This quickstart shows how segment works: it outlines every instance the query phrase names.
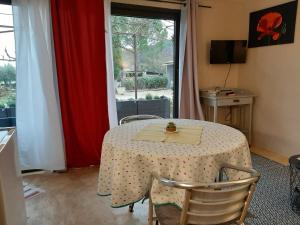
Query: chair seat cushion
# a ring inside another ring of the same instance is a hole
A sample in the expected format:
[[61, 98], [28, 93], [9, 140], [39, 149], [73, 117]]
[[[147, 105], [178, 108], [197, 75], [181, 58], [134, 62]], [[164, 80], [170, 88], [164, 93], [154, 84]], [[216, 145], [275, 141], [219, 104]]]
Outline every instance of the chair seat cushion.
[[162, 205], [160, 206], [155, 206], [155, 212], [158, 219], [161, 225], [179, 225], [180, 221], [181, 211], [181, 209], [176, 206], [172, 205]]

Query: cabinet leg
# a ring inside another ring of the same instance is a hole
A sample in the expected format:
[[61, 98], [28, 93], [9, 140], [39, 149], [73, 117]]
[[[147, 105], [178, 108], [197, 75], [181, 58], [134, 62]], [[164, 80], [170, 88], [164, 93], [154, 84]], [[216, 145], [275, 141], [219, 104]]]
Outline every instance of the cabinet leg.
[[249, 109], [250, 107], [249, 118], [249, 134], [248, 132], [249, 136], [248, 134], [249, 139], [248, 141], [250, 146], [252, 142], [252, 123], [253, 109], [252, 104], [250, 104]]
[[218, 112], [216, 111], [218, 110], [216, 104], [214, 107], [214, 115], [213, 122], [217, 123]]

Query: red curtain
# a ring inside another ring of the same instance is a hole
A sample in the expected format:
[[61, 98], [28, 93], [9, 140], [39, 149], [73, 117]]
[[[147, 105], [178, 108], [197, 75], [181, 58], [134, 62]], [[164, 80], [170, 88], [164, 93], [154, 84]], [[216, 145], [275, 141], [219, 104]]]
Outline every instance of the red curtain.
[[99, 164], [102, 141], [105, 134], [109, 127], [106, 84], [105, 43], [104, 8], [102, 0], [51, 0], [51, 9], [55, 52], [60, 100], [64, 133], [67, 165], [69, 167], [81, 167], [91, 165]]

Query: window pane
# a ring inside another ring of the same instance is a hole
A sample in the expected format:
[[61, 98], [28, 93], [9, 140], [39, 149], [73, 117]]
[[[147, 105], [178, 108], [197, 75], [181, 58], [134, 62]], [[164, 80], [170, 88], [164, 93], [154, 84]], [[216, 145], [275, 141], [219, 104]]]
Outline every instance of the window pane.
[[9, 5], [1, 5], [0, 3], [0, 25], [11, 26], [13, 26], [12, 13], [12, 7]]
[[16, 89], [16, 81], [15, 58], [15, 43], [13, 29], [12, 7], [8, 5], [0, 5], [0, 127], [15, 126], [15, 111]]
[[139, 114], [146, 114], [157, 115], [162, 117], [169, 118], [173, 116], [174, 84], [174, 51], [175, 47], [174, 38], [175, 20], [153, 19], [132, 17], [120, 16], [112, 16], [114, 66], [114, 73], [116, 92], [118, 115], [118, 120], [125, 116]]

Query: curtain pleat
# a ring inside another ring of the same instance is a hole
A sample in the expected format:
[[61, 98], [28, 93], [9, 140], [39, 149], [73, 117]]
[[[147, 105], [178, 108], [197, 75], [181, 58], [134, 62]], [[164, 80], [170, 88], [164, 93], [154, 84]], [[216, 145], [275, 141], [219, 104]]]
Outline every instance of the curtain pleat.
[[198, 62], [197, 49], [198, 51], [197, 42], [197, 18], [198, 0], [187, 0], [186, 8], [182, 10], [181, 25], [180, 56], [179, 60], [181, 64], [179, 68], [180, 76], [180, 90], [179, 117], [189, 119], [204, 119], [202, 109], [200, 103], [198, 81]]
[[49, 0], [12, 0], [13, 9], [14, 25], [16, 45], [17, 94], [16, 103], [16, 113], [17, 139], [21, 165], [23, 170], [35, 169], [54, 170], [65, 170], [65, 165], [64, 144], [59, 100], [57, 90], [55, 60], [53, 54], [52, 34], [50, 12], [50, 4]]
[[107, 95], [106, 65], [104, 13], [103, 1], [95, 0], [81, 1], [83, 0], [51, 0], [51, 7], [57, 71], [59, 91], [61, 106], [65, 143], [67, 163], [67, 167], [78, 167], [99, 164], [103, 138], [109, 127]]

